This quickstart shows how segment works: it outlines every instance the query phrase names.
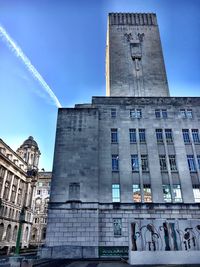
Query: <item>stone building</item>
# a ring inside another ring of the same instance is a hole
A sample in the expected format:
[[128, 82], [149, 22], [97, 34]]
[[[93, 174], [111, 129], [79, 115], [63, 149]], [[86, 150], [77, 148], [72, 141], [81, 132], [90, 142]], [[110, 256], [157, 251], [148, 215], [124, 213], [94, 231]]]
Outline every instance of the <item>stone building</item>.
[[199, 133], [200, 127], [200, 97], [170, 97], [157, 22], [155, 14], [110, 13], [108, 20], [107, 44], [106, 53], [106, 97], [92, 97], [92, 104], [78, 104], [73, 108], [62, 108], [58, 110], [58, 116], [51, 191], [47, 230], [46, 246], [41, 252], [42, 257], [62, 258], [66, 257], [77, 258], [123, 256], [129, 256], [131, 264], [146, 263], [200, 263], [199, 253], [200, 241], [200, 141]]
[[0, 140], [0, 248], [2, 252], [9, 252], [11, 248], [14, 248], [16, 244], [17, 235], [19, 227], [19, 220], [22, 209], [25, 210], [25, 218], [23, 224], [22, 230], [21, 247], [28, 247], [29, 243], [30, 233], [33, 217], [33, 197], [37, 175], [37, 170], [40, 153], [38, 146], [33, 137], [29, 137], [15, 153], [1, 138]]
[[38, 177], [36, 187], [35, 193], [33, 199], [34, 210], [33, 223], [31, 231], [30, 245], [32, 246], [36, 246], [38, 247], [43, 245], [45, 241], [46, 235], [47, 215], [49, 198], [50, 196], [50, 189], [51, 179], [52, 173], [43, 171], [38, 173]]

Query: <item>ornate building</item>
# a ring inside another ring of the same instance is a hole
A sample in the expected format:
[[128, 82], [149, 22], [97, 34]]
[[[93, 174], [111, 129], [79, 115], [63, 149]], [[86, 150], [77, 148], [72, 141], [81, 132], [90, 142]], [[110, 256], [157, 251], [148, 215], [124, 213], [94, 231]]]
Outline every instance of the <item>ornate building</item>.
[[34, 208], [34, 212], [33, 223], [31, 232], [30, 245], [32, 246], [36, 246], [38, 247], [44, 244], [46, 236], [47, 215], [49, 198], [50, 196], [50, 188], [52, 172], [47, 172], [43, 171], [45, 172], [39, 172], [37, 181], [35, 193], [33, 198]]
[[170, 97], [156, 16], [155, 14], [111, 13], [108, 20], [106, 63], [106, 71], [107, 97], [92, 97], [92, 104], [78, 104], [73, 108], [59, 108], [58, 115], [51, 192], [48, 216], [46, 247], [41, 250], [42, 257], [63, 258], [92, 258], [118, 256], [129, 256], [130, 264], [195, 263], [200, 263], [199, 251], [200, 247], [200, 130], [200, 97]]
[[0, 210], [0, 246], [1, 250], [9, 252], [11, 248], [14, 248], [16, 244], [17, 235], [19, 227], [19, 220], [22, 209], [25, 211], [25, 218], [23, 222], [21, 243], [21, 247], [28, 247], [32, 222], [33, 220], [33, 198], [37, 176], [38, 164], [40, 153], [38, 146], [35, 140], [30, 136], [15, 153], [1, 138], [0, 140]]

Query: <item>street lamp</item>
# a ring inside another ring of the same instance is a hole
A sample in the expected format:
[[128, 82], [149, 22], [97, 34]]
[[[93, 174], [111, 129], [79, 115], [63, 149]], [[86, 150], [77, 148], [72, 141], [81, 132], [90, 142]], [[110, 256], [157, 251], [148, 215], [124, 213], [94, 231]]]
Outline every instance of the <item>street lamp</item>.
[[19, 220], [19, 226], [17, 236], [17, 238], [15, 252], [16, 255], [19, 255], [20, 249], [20, 240], [21, 242], [22, 228], [24, 222], [25, 224], [25, 215], [26, 207], [22, 207], [22, 209], [20, 213]]

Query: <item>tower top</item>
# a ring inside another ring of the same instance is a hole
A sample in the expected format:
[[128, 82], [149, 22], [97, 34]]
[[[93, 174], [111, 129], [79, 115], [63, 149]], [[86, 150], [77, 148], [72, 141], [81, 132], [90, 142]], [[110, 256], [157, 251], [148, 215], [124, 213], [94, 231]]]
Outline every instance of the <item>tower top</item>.
[[156, 14], [152, 13], [110, 13], [108, 17], [107, 45], [106, 50], [106, 90], [107, 96], [122, 96], [145, 97], [153, 96], [162, 97], [169, 96], [169, 92], [165, 68], [161, 44], [158, 26], [157, 23]]
[[156, 14], [154, 13], [109, 13], [109, 25], [136, 25], [141, 26], [148, 25], [150, 26], [155, 25], [156, 27], [157, 23]]

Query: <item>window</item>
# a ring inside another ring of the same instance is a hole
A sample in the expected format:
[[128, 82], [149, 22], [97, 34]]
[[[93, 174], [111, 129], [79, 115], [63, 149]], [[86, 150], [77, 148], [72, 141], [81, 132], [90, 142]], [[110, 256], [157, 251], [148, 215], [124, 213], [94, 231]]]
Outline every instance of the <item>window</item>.
[[121, 236], [122, 234], [122, 219], [120, 218], [113, 218], [113, 222], [114, 236]]
[[193, 114], [192, 109], [187, 109], [186, 112], [187, 118], [193, 118]]
[[200, 202], [200, 185], [193, 185], [193, 191], [195, 202]]
[[136, 129], [129, 129], [129, 131], [130, 143], [136, 143]]
[[170, 187], [170, 185], [163, 185], [163, 191], [164, 201], [167, 202], [172, 202], [171, 192]]
[[16, 187], [14, 184], [12, 187], [11, 200], [11, 202], [14, 203], [15, 202], [16, 194]]
[[186, 143], [187, 145], [187, 143], [191, 143], [190, 142], [189, 129], [182, 129], [183, 139], [185, 144]]
[[6, 181], [5, 183], [4, 192], [3, 198], [7, 200], [8, 200], [10, 187], [10, 182]]
[[5, 172], [6, 169], [2, 166], [0, 166], [0, 178], [4, 178]]
[[167, 144], [168, 143], [172, 143], [173, 141], [172, 134], [172, 130], [170, 129], [165, 129], [165, 135]]
[[176, 202], [182, 202], [182, 201], [181, 186], [179, 185], [173, 185], [174, 200]]
[[149, 170], [148, 165], [148, 155], [141, 155], [141, 165], [142, 171], [148, 171]]
[[166, 155], [159, 155], [160, 169], [162, 171], [167, 171], [167, 170]]
[[191, 118], [189, 119], [193, 118], [193, 116], [192, 109], [181, 109], [180, 112], [181, 118]]
[[197, 129], [192, 129], [192, 135], [194, 143], [200, 143], [199, 132], [199, 130]]
[[117, 112], [116, 113], [116, 108], [112, 108], [111, 111], [111, 118], [116, 118]]
[[112, 155], [112, 171], [119, 171], [119, 156], [117, 155]]
[[155, 117], [158, 118], [162, 118], [166, 119], [168, 117], [167, 112], [167, 110], [165, 109], [156, 109], [155, 112]]
[[161, 129], [156, 129], [156, 134], [157, 142], [159, 143], [163, 143], [163, 130]]
[[171, 171], [177, 171], [176, 160], [175, 155], [169, 155], [169, 162]]
[[200, 169], [200, 155], [197, 155], [197, 159], [198, 165], [199, 171]]
[[139, 171], [139, 166], [138, 155], [136, 154], [132, 155], [131, 156], [131, 161], [132, 171]]
[[120, 202], [120, 185], [118, 184], [113, 184], [112, 187], [112, 202]]
[[194, 157], [193, 155], [187, 155], [188, 166], [190, 171], [191, 172], [195, 172], [196, 171], [196, 167]]
[[138, 184], [133, 184], [133, 202], [141, 202], [141, 194], [140, 185]]
[[151, 188], [150, 184], [145, 184], [143, 185], [144, 191], [144, 202], [152, 202]]
[[139, 139], [140, 143], [145, 143], [146, 142], [145, 129], [139, 129]]
[[130, 112], [130, 118], [142, 118], [142, 110], [140, 109], [131, 109]]
[[111, 143], [118, 143], [118, 130], [116, 129], [111, 129]]
[[37, 190], [37, 195], [40, 195], [41, 194], [41, 190]]
[[157, 118], [161, 118], [161, 116], [160, 109], [156, 109], [155, 112], [155, 117]]

